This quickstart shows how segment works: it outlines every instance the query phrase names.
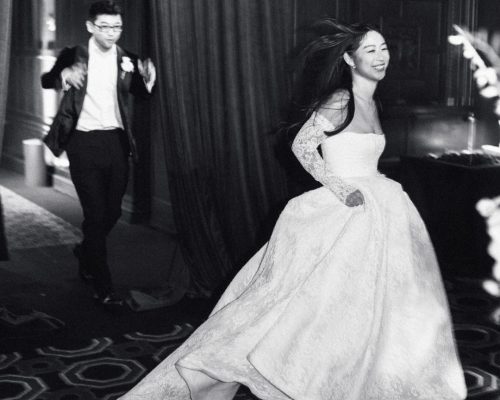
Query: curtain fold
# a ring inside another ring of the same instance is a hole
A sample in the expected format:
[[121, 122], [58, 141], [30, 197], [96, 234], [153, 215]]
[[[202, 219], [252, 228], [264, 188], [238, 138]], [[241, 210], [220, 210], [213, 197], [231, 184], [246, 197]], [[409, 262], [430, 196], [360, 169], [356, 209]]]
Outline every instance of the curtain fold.
[[287, 197], [285, 174], [274, 155], [276, 138], [270, 133], [280, 120], [288, 96], [285, 70], [286, 58], [293, 43], [294, 23], [294, 0], [149, 0], [153, 57], [158, 69], [158, 84], [154, 106], [153, 128], [162, 132], [164, 154], [175, 221], [193, 284], [199, 293], [209, 294], [231, 277], [256, 248], [268, 238], [266, 226], [274, 224], [276, 211]]
[[0, 160], [2, 154], [6, 109], [8, 90], [8, 77], [10, 54], [11, 30], [12, 0], [0, 0]]

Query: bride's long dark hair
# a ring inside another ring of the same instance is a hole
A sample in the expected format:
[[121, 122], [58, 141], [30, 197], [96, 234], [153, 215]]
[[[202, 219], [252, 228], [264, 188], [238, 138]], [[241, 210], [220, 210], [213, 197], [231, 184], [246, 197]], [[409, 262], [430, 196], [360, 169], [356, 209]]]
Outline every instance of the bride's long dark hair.
[[290, 143], [304, 122], [328, 100], [334, 92], [341, 90], [347, 90], [350, 95], [346, 105], [347, 109], [346, 118], [341, 125], [331, 132], [324, 132], [328, 135], [333, 135], [343, 130], [352, 120], [354, 113], [354, 100], [352, 92], [352, 75], [349, 67], [342, 57], [344, 53], [352, 54], [356, 51], [368, 31], [376, 31], [380, 33], [379, 29], [372, 25], [363, 23], [343, 24], [331, 18], [325, 18], [315, 22], [309, 29], [314, 36], [298, 53], [294, 75], [296, 76], [288, 118], [283, 127], [287, 134]]

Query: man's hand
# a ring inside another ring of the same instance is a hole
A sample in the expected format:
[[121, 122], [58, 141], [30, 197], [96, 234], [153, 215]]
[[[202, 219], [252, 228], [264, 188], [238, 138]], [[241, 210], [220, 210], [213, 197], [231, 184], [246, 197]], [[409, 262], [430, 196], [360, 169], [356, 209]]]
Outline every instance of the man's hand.
[[364, 197], [362, 193], [358, 190], [356, 190], [348, 195], [346, 199], [346, 203], [345, 204], [349, 207], [354, 207], [359, 206], [364, 204]]
[[154, 65], [150, 58], [148, 58], [143, 61], [139, 60], [138, 61], [138, 67], [140, 75], [142, 76], [146, 84], [147, 85], [152, 87], [153, 86], [156, 79], [156, 70]]
[[87, 68], [86, 64], [80, 62], [66, 68], [61, 72], [61, 76], [63, 84], [63, 89], [67, 90], [70, 86], [79, 89], [83, 86], [86, 73], [87, 75]]

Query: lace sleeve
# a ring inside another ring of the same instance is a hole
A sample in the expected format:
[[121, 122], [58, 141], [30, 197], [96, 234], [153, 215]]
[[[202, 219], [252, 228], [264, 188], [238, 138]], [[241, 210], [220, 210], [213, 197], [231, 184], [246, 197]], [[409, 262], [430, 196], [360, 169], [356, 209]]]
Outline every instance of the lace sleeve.
[[358, 190], [354, 186], [350, 185], [337, 176], [334, 175], [328, 171], [327, 166], [323, 159], [318, 152], [317, 148], [327, 137], [324, 132], [334, 129], [332, 124], [325, 118], [318, 114], [313, 114], [309, 120], [303, 125], [292, 144], [292, 151], [306, 171], [312, 175], [316, 180], [329, 189], [345, 204], [348, 195]]

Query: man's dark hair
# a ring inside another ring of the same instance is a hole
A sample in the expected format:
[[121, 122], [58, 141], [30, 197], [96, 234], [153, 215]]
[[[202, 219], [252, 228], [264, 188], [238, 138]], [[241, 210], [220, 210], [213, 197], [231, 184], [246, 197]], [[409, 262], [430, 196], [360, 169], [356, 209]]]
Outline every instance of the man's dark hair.
[[122, 15], [122, 8], [118, 4], [113, 1], [106, 0], [108, 1], [100, 1], [92, 3], [89, 9], [89, 21], [95, 21], [98, 15], [106, 14], [109, 15]]

